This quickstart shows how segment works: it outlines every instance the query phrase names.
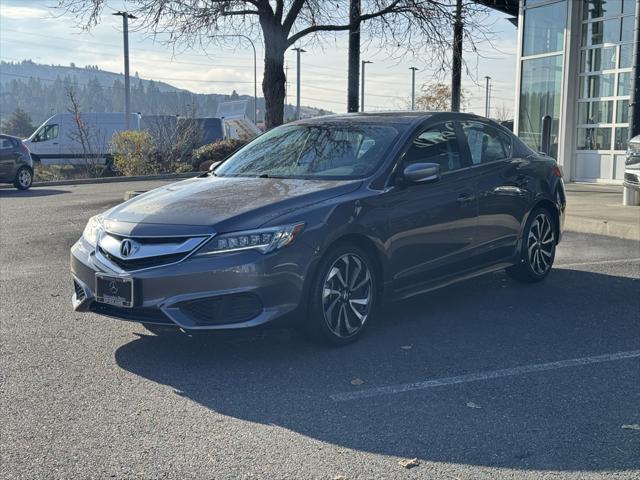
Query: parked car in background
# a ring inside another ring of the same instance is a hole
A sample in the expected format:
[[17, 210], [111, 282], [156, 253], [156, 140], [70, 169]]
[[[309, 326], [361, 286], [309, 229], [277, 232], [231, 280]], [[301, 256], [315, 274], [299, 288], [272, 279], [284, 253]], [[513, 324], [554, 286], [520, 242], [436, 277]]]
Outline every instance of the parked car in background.
[[170, 326], [187, 330], [235, 329], [260, 325], [292, 313], [314, 335], [335, 344], [348, 343], [361, 336], [382, 299], [401, 299], [502, 268], [518, 281], [541, 282], [551, 271], [563, 227], [565, 196], [562, 175], [554, 159], [533, 151], [505, 128], [489, 120], [465, 113], [400, 113], [340, 115], [296, 122], [270, 130], [239, 150], [208, 174], [147, 192], [90, 219], [80, 240], [71, 248], [71, 270], [75, 290], [73, 308], [142, 323], [151, 329]]
[[[61, 113], [54, 115], [45, 121], [25, 142], [32, 154], [34, 161], [39, 162], [43, 165], [85, 165], [89, 163], [100, 165], [105, 165], [110, 158], [110, 143], [114, 133], [126, 130], [126, 113], [81, 113], [79, 119], [72, 113]], [[130, 130], [140, 130], [140, 117], [136, 114], [130, 114]]]
[[0, 182], [5, 183], [13, 183], [15, 187], [21, 190], [26, 190], [31, 187], [33, 180], [33, 162], [29, 150], [19, 138], [3, 134], [0, 134]]
[[625, 164], [624, 182], [624, 186], [633, 190], [640, 191], [640, 135], [634, 137], [629, 141]]

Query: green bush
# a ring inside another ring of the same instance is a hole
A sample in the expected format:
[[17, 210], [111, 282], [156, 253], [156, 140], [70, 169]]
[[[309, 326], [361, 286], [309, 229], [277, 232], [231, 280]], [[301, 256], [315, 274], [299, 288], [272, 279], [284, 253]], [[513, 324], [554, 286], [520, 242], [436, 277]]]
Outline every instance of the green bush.
[[212, 163], [218, 162], [224, 160], [234, 152], [246, 144], [248, 141], [237, 139], [228, 139], [205, 145], [193, 151], [192, 156], [192, 165], [196, 166], [201, 171], [207, 171]]
[[150, 175], [157, 174], [162, 172], [162, 166], [161, 161], [155, 153], [155, 145], [152, 137], [147, 131], [123, 131], [114, 134], [111, 141], [111, 148], [116, 168], [125, 176]]

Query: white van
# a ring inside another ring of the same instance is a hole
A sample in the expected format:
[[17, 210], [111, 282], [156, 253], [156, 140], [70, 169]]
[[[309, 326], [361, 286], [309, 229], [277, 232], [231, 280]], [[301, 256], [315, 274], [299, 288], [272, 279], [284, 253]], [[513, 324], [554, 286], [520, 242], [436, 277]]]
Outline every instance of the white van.
[[[78, 123], [73, 113], [62, 113], [54, 115], [47, 120], [24, 142], [31, 152], [33, 160], [44, 165], [60, 164], [83, 165], [90, 163], [104, 165], [109, 157], [111, 140], [114, 133], [126, 130], [126, 113], [81, 113]], [[138, 114], [130, 114], [130, 130], [140, 130], [140, 118]]]

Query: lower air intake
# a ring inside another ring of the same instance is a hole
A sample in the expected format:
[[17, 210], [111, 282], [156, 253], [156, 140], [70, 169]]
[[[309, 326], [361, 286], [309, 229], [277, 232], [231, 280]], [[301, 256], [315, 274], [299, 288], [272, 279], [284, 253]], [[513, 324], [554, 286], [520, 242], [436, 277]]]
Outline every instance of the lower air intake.
[[249, 293], [241, 293], [200, 299], [182, 302], [176, 306], [185, 314], [192, 318], [195, 322], [201, 325], [211, 325], [236, 323], [248, 321], [258, 316], [263, 310], [263, 306], [260, 300], [255, 294]]

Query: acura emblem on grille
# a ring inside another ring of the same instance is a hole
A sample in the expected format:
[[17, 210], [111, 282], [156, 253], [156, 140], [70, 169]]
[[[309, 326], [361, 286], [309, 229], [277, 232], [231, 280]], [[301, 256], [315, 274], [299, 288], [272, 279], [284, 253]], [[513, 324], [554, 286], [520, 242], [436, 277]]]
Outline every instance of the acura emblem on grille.
[[128, 239], [126, 239], [121, 242], [120, 248], [120, 252], [122, 256], [123, 257], [127, 257], [134, 253], [134, 245], [132, 241]]

